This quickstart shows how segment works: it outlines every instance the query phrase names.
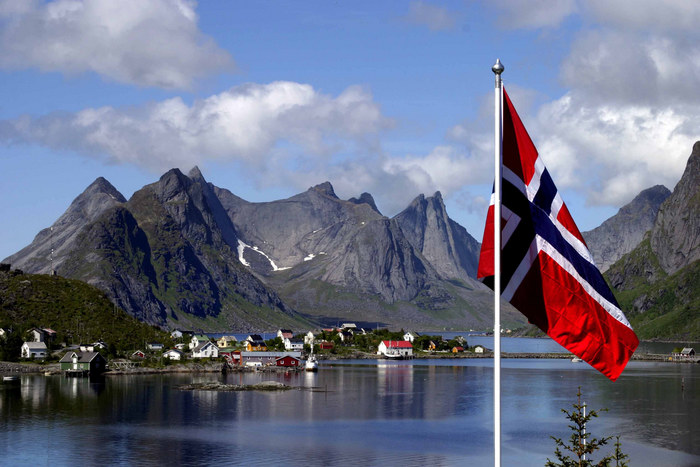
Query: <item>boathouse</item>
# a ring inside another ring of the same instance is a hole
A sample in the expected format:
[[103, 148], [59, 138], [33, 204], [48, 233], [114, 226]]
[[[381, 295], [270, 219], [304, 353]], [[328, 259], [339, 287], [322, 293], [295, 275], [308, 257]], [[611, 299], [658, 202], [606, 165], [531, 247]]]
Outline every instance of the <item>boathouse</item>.
[[60, 366], [61, 370], [67, 373], [98, 374], [104, 372], [106, 369], [106, 361], [99, 352], [89, 352], [71, 351], [66, 353], [60, 361]]

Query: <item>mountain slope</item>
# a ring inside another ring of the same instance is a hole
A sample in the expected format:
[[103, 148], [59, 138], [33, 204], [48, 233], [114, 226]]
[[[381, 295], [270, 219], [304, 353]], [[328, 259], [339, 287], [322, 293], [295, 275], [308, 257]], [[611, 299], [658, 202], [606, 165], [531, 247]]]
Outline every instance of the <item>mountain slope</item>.
[[599, 269], [604, 272], [625, 254], [631, 252], [642, 240], [646, 232], [652, 228], [661, 204], [671, 195], [671, 191], [661, 185], [656, 185], [641, 192], [629, 203], [624, 206], [613, 216], [594, 229], [582, 233]]
[[696, 142], [683, 175], [671, 194], [661, 205], [653, 227], [642, 242], [632, 251], [625, 255], [606, 272], [605, 276], [614, 288], [620, 304], [638, 333], [642, 338], [653, 338], [700, 339], [700, 249], [697, 242], [700, 234], [700, 142]]
[[125, 197], [105, 179], [100, 176], [82, 192], [51, 227], [42, 230], [37, 234], [32, 243], [18, 252], [5, 259], [4, 262], [13, 264], [17, 268], [36, 273], [49, 274], [52, 268], [51, 253], [53, 248], [53, 270], [59, 269], [66, 258], [76, 237], [85, 226], [96, 219], [105, 211], [112, 207], [126, 202]]

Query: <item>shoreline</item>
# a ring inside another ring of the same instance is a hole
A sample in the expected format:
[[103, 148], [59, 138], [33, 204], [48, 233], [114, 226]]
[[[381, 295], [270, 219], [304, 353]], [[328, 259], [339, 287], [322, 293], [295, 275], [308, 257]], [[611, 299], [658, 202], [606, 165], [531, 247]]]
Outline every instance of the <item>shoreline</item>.
[[[303, 367], [250, 367], [240, 366], [224, 368], [224, 362], [213, 361], [204, 363], [191, 362], [182, 364], [174, 364], [159, 368], [145, 367], [138, 367], [121, 370], [110, 370], [102, 374], [106, 376], [132, 375], [145, 374], [192, 373], [253, 372], [277, 372], [304, 371]], [[41, 364], [35, 363], [0, 362], [0, 375], [35, 374], [57, 375], [62, 374], [58, 363]], [[493, 359], [493, 352], [478, 354], [468, 352], [456, 354], [447, 353], [422, 353], [413, 357], [414, 360], [443, 359]], [[357, 351], [347, 355], [327, 355], [317, 354], [319, 361], [362, 360], [395, 361], [391, 359], [381, 358], [379, 355]], [[510, 353], [502, 352], [501, 359], [572, 359], [575, 355], [568, 353]], [[630, 361], [639, 361], [662, 362], [678, 364], [689, 363], [700, 363], [699, 359], [677, 360], [672, 360], [670, 356], [665, 354], [633, 354]]]

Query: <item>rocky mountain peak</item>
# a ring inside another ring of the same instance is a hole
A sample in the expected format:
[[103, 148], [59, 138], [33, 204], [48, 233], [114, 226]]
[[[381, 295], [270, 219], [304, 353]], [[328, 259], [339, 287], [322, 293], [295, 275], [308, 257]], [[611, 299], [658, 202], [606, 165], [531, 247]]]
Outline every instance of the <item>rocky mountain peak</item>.
[[92, 183], [88, 186], [80, 196], [91, 196], [102, 193], [108, 195], [112, 197], [118, 202], [126, 202], [125, 198], [110, 182], [103, 177], [100, 176]]
[[658, 256], [660, 265], [667, 273], [671, 274], [699, 259], [700, 258], [700, 140], [694, 146], [683, 174], [672, 193], [661, 206], [650, 238], [652, 251]]
[[409, 240], [428, 260], [436, 269], [442, 277], [450, 279], [456, 278], [463, 279], [475, 276], [476, 268], [476, 258], [480, 245], [465, 229], [449, 218], [440, 192], [438, 190], [433, 196], [427, 198], [422, 194], [418, 195], [407, 208], [395, 217], [405, 235]]
[[195, 165], [188, 173], [188, 177], [194, 181], [198, 181], [203, 183], [207, 183], [201, 172], [198, 166]]
[[597, 264], [601, 271], [605, 271], [620, 258], [631, 251], [641, 242], [645, 235], [653, 226], [662, 203], [670, 196], [671, 192], [665, 187], [661, 185], [656, 185], [641, 192], [630, 202], [624, 206], [613, 216], [605, 221], [598, 228], [582, 233]]
[[330, 182], [326, 181], [326, 182], [322, 183], [310, 188], [309, 191], [314, 191], [319, 193], [323, 195], [338, 199]]
[[364, 192], [360, 195], [359, 199], [354, 197], [349, 199], [348, 201], [355, 204], [366, 204], [370, 206], [373, 210], [379, 214], [381, 214], [376, 205], [372, 195], [366, 192]]

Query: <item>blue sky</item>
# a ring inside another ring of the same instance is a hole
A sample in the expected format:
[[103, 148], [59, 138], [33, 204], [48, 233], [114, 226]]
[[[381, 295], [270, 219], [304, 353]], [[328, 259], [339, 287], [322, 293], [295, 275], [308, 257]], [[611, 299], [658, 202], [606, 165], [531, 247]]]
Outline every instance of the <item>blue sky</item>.
[[102, 175], [127, 197], [174, 166], [186, 171], [198, 164], [206, 179], [252, 202], [285, 198], [328, 179], [342, 199], [370, 192], [385, 215], [395, 215], [420, 193], [442, 192], [450, 215], [480, 240], [492, 178], [493, 76], [490, 69], [497, 57], [506, 65], [503, 82], [582, 231], [598, 225], [643, 189], [659, 183], [673, 188], [698, 137], [700, 93], [700, 3], [684, 1], [617, 0], [504, 1], [272, 1], [98, 0], [0, 1], [0, 259], [29, 244], [38, 230], [50, 226], [93, 180]]

